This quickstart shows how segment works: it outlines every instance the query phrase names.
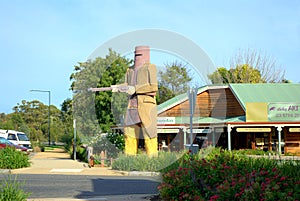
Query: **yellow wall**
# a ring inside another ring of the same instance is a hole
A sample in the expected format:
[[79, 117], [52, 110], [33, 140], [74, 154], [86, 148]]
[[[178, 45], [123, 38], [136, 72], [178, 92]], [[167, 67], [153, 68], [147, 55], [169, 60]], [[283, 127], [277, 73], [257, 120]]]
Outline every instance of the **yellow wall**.
[[248, 102], [250, 103], [246, 103], [246, 122], [267, 122], [268, 120], [268, 104], [264, 102]]

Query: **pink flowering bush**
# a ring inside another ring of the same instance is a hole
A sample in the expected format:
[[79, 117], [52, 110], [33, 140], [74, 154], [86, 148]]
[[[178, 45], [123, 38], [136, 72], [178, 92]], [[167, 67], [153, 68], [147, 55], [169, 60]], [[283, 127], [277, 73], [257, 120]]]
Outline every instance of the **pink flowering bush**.
[[203, 153], [193, 155], [189, 153], [185, 154], [172, 168], [167, 170], [162, 173], [163, 182], [158, 187], [162, 200], [208, 200], [212, 201], [223, 200], [256, 200], [266, 201], [281, 200], [296, 200], [300, 198], [300, 164], [296, 162], [290, 162], [261, 158], [255, 159], [245, 156], [239, 156], [231, 152], [219, 149], [215, 149], [203, 157]]

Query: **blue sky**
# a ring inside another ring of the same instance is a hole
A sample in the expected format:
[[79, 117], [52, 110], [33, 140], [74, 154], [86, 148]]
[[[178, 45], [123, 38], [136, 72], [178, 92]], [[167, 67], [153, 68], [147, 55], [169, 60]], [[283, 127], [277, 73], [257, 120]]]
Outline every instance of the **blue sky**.
[[[51, 90], [51, 103], [60, 108], [61, 103], [67, 98], [71, 98], [73, 94], [69, 91], [70, 83], [69, 78], [77, 62], [85, 61], [92, 52], [108, 40], [121, 34], [135, 30], [152, 28], [168, 30], [182, 35], [191, 40], [203, 49], [209, 56], [216, 66], [225, 66], [238, 50], [249, 48], [262, 51], [276, 59], [277, 63], [286, 71], [286, 78], [296, 83], [300, 83], [300, 1], [296, 0], [285, 1], [281, 0], [218, 1], [214, 0], [210, 1], [189, 0], [185, 1], [175, 0], [171, 1], [113, 0], [27, 0], [0, 0], [0, 60], [1, 79], [0, 92], [0, 113], [11, 113], [13, 107], [23, 100], [31, 101], [37, 99], [48, 105], [48, 93], [28, 92], [32, 89]], [[169, 62], [163, 60], [155, 62]]]

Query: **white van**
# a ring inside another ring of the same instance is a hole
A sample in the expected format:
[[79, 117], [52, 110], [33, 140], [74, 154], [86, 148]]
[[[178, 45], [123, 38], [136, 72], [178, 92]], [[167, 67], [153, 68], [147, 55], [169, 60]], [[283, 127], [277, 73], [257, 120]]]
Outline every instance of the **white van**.
[[30, 151], [32, 151], [31, 143], [29, 139], [25, 133], [19, 131], [11, 130], [0, 130], [0, 137], [2, 137], [8, 140], [17, 145], [25, 147]]

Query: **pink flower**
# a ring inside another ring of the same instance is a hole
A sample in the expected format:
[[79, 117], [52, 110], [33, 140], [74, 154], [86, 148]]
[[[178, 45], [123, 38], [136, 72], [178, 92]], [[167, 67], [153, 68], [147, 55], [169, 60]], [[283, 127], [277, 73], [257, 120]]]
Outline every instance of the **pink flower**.
[[224, 168], [225, 169], [230, 169], [230, 166], [225, 165]]
[[280, 178], [280, 181], [283, 181], [287, 178], [285, 177], [284, 176]]
[[214, 195], [210, 197], [210, 201], [214, 201], [218, 199], [220, 197], [218, 195]]

